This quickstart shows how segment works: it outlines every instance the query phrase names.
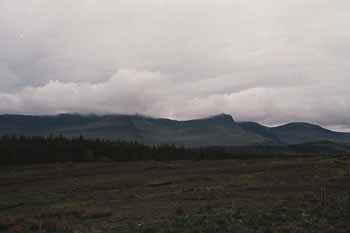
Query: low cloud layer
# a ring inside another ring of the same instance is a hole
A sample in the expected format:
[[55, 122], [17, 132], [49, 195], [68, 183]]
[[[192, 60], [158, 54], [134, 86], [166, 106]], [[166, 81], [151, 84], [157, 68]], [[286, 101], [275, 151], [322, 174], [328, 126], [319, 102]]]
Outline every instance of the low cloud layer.
[[350, 130], [350, 58], [350, 15], [350, 2], [343, 0], [303, 0], [265, 1], [225, 0], [213, 1], [181, 0], [177, 1], [155, 0], [146, 1], [136, 0], [100, 1], [92, 0], [60, 1], [28, 0], [24, 2], [16, 0], [0, 0], [0, 113], [49, 114], [65, 112], [98, 113], [137, 113], [155, 116], [185, 119], [205, 116], [223, 112], [231, 114], [238, 120], [252, 120], [271, 125], [294, 121], [308, 121], [343, 130]]

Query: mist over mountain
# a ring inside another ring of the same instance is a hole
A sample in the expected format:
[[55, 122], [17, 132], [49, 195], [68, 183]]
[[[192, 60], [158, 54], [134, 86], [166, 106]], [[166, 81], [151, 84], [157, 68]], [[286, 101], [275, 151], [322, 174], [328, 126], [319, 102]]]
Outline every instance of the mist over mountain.
[[44, 115], [65, 112], [94, 113], [102, 114], [137, 113], [183, 120], [204, 117], [212, 113], [227, 112], [234, 114], [236, 119], [242, 121], [255, 121], [270, 125], [299, 121], [315, 122], [328, 128], [350, 131], [349, 57], [350, 51], [349, 39], [350, 1], [342, 0], [335, 1], [321, 0], [248, 1], [238, 0], [229, 1], [193, 0], [161, 1], [122, 0], [118, 1], [68, 0], [53, 1], [33, 0], [20, 1], [12, 0], [0, 0], [0, 113]]
[[106, 115], [102, 116], [94, 115], [64, 114], [59, 115], [47, 116], [5, 115], [0, 115], [0, 135], [48, 136], [61, 135], [67, 137], [74, 137], [83, 136], [90, 139], [97, 139], [135, 141], [149, 145], [171, 144], [189, 147], [234, 146], [267, 145], [288, 145], [326, 141], [338, 143], [345, 143], [350, 142], [350, 133], [341, 133], [325, 129], [317, 125], [305, 123], [291, 123], [277, 127], [269, 127], [253, 122], [236, 122], [231, 115], [222, 114], [200, 119], [184, 121], [180, 121], [163, 118], [155, 118], [138, 115]]

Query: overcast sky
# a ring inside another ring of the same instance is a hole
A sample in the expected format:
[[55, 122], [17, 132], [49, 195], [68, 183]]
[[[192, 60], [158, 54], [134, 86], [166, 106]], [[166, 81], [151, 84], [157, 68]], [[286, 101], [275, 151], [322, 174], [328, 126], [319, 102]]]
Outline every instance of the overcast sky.
[[251, 120], [271, 125], [294, 121], [308, 121], [343, 130], [350, 130], [350, 0], [342, 0], [147, 0], [61, 0], [57, 1], [41, 0], [0, 0], [0, 113], [51, 114], [66, 112], [95, 113], [137, 113], [160, 117], [183, 119], [196, 118], [225, 112], [233, 115], [236, 120]]

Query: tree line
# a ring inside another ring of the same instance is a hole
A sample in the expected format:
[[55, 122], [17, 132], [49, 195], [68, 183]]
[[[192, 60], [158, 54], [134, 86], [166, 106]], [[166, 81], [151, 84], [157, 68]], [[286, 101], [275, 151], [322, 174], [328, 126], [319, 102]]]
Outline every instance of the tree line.
[[193, 149], [171, 145], [162, 145], [148, 146], [137, 142], [113, 141], [98, 139], [87, 139], [82, 136], [75, 138], [68, 138], [61, 136], [38, 137], [36, 136], [2, 136], [0, 139], [0, 165], [15, 165], [41, 163], [70, 162], [95, 161], [128, 161], [151, 160], [194, 160], [216, 158], [223, 158], [223, 153], [216, 152], [215, 150], [201, 149]]
[[87, 139], [82, 136], [75, 138], [69, 138], [61, 136], [50, 136], [46, 137], [38, 136], [0, 136], [0, 165], [14, 165], [44, 163], [69, 162], [100, 161], [126, 161], [161, 160], [169, 161], [172, 160], [205, 160], [228, 159], [236, 158], [243, 159], [289, 156], [324, 155], [350, 155], [350, 145], [343, 145], [326, 143], [312, 144], [285, 146], [275, 146], [263, 145], [236, 147], [221, 147], [191, 148], [172, 145], [156, 145], [152, 146], [146, 145], [136, 142], [118, 141], [114, 141], [99, 139]]

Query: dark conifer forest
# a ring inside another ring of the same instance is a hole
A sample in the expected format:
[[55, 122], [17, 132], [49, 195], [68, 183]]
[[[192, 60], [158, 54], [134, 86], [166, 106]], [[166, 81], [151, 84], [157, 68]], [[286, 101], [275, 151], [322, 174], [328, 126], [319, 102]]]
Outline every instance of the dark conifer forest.
[[71, 139], [60, 136], [56, 137], [46, 137], [4, 136], [0, 138], [0, 165], [26, 164], [41, 163], [68, 162], [97, 161], [124, 161], [147, 160], [168, 160], [192, 158], [198, 153], [184, 148], [169, 145], [155, 146], [147, 146], [134, 142], [114, 141], [85, 139], [84, 137], [72, 138]]
[[108, 161], [138, 161], [155, 160], [159, 161], [184, 160], [210, 160], [240, 158], [255, 158], [293, 156], [324, 155], [328, 156], [333, 155], [345, 155], [349, 154], [350, 146], [345, 144], [337, 144], [329, 142], [324, 142], [282, 146], [272, 146], [260, 145], [240, 147], [215, 147], [189, 148], [173, 145], [156, 145], [152, 146], [146, 145], [136, 142], [118, 141], [114, 141], [98, 139], [87, 139], [82, 136], [75, 138], [69, 138], [61, 136], [51, 136], [47, 137], [35, 136], [2, 136], [0, 139], [0, 165], [14, 165], [44, 163], [69, 162]]

